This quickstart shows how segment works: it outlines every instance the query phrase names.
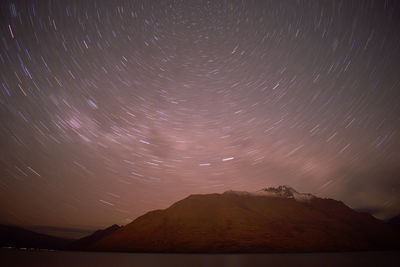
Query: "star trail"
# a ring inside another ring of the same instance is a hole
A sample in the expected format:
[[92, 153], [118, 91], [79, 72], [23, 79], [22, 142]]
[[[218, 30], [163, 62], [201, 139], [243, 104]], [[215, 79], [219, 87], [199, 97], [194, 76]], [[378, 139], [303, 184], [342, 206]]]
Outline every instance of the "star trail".
[[398, 1], [177, 1], [1, 1], [0, 83], [0, 221], [22, 225], [45, 225], [82, 228], [96, 228], [116, 223], [125, 224], [151, 209], [164, 208], [190, 194], [222, 192], [230, 189], [253, 191], [266, 187], [287, 184], [300, 191], [341, 200], [353, 208], [368, 211], [381, 219], [400, 213], [400, 6]]

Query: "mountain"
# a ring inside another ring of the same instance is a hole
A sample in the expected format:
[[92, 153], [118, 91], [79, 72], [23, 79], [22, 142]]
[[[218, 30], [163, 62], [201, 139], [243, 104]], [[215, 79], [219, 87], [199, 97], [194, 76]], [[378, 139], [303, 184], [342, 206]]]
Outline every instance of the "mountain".
[[262, 196], [279, 197], [283, 198], [294, 199], [298, 201], [307, 201], [312, 199], [316, 197], [311, 194], [304, 193], [300, 193], [295, 190], [289, 186], [285, 185], [283, 186], [278, 186], [277, 188], [271, 187], [263, 189], [260, 190], [255, 192], [237, 191], [228, 191], [224, 193], [231, 193], [245, 195]]
[[396, 215], [398, 216], [393, 217], [386, 222], [393, 228], [400, 232], [400, 215]]
[[16, 226], [0, 225], [0, 247], [30, 248], [51, 249], [63, 249], [67, 245], [74, 240], [68, 239], [60, 238], [38, 233]]
[[339, 201], [319, 198], [309, 194], [302, 194], [287, 186], [281, 186], [276, 188], [268, 188], [255, 192], [230, 191], [220, 194], [191, 195], [164, 210], [154, 210], [138, 218], [129, 224], [104, 237], [88, 247], [89, 250], [102, 251], [151, 252], [200, 252], [204, 253], [253, 252], [310, 252], [366, 250], [392, 248], [398, 245], [399, 235], [385, 223], [365, 213], [356, 212]]
[[112, 233], [121, 228], [121, 227], [115, 224], [103, 230], [97, 230], [97, 231], [90, 235], [77, 240], [68, 245], [67, 249], [74, 250], [84, 250], [96, 242], [108, 235]]

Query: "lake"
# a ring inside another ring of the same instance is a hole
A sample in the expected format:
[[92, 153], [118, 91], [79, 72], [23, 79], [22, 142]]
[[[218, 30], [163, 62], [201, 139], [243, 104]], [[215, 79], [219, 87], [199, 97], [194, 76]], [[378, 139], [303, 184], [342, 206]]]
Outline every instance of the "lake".
[[327, 267], [332, 266], [400, 266], [399, 261], [400, 251], [368, 252], [332, 253], [312, 253], [286, 254], [178, 254], [110, 253], [84, 252], [50, 251], [26, 251], [11, 249], [0, 249], [0, 265], [4, 267], [9, 266], [83, 266], [87, 267], [92, 266], [122, 267], [127, 266], [151, 266], [174, 267], [206, 267], [213, 266], [224, 267], [249, 266], [254, 267], [263, 266], [323, 266]]

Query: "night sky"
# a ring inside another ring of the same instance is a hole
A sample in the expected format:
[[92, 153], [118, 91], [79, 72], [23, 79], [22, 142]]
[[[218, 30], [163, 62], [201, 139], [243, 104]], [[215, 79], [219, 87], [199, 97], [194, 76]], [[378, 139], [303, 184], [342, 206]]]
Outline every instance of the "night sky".
[[94, 229], [114, 224], [126, 224], [147, 211], [166, 207], [190, 194], [222, 192], [230, 189], [252, 191], [266, 187], [287, 184], [299, 191], [340, 200], [353, 208], [368, 211], [382, 219], [400, 213], [400, 1], [69, 1], [52, 1], [1, 1], [0, 20], [0, 221], [4, 223]]

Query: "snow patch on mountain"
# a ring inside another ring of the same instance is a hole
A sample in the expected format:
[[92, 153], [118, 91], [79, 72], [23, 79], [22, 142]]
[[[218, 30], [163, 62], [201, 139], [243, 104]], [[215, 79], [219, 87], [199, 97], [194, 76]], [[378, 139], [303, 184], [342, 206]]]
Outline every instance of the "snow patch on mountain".
[[239, 191], [235, 191], [231, 190], [223, 193], [232, 194], [242, 195], [253, 196], [261, 196], [276, 197], [293, 199], [297, 201], [304, 202], [310, 201], [311, 199], [315, 198], [315, 196], [311, 194], [305, 193], [300, 193], [298, 192], [294, 189], [289, 186], [285, 185], [282, 186], [265, 188], [254, 192]]

